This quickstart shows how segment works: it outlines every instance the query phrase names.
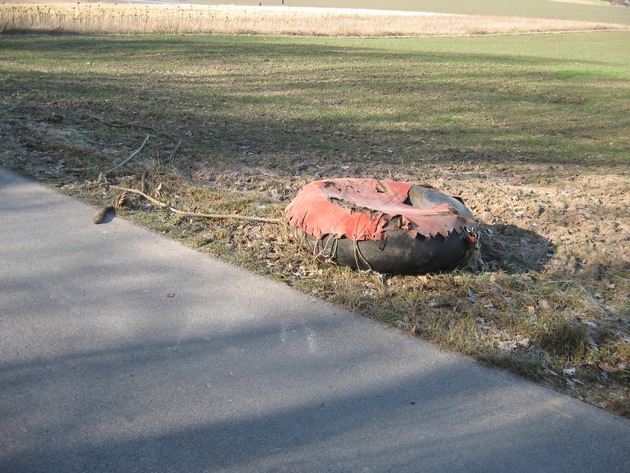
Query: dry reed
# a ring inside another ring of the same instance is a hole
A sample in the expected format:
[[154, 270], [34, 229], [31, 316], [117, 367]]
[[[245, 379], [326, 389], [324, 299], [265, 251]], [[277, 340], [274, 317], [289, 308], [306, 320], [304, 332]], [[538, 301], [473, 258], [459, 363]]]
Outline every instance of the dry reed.
[[176, 34], [198, 33], [225, 34], [308, 35], [317, 36], [398, 36], [508, 34], [623, 29], [630, 29], [624, 25], [563, 20], [405, 12], [312, 8], [221, 6], [171, 6], [104, 4], [63, 4], [0, 4], [0, 32], [52, 32], [106, 34], [134, 34], [143, 33]]

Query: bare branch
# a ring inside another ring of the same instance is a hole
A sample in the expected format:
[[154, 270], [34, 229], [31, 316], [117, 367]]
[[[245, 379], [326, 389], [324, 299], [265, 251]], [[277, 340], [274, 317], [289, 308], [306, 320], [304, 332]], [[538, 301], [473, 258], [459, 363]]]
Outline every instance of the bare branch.
[[141, 151], [149, 139], [151, 135], [147, 135], [144, 141], [140, 147], [135, 151], [127, 158], [119, 164], [108, 170], [107, 173], [109, 173], [122, 166], [128, 162], [136, 155]]
[[172, 207], [152, 197], [141, 191], [114, 185], [109, 185], [110, 188], [132, 193], [136, 194], [141, 196], [150, 202], [161, 208], [166, 208], [175, 214], [182, 216], [188, 217], [212, 219], [226, 219], [249, 221], [277, 224], [283, 223], [281, 219], [257, 217], [234, 214], [213, 214], [190, 212], [180, 210]]

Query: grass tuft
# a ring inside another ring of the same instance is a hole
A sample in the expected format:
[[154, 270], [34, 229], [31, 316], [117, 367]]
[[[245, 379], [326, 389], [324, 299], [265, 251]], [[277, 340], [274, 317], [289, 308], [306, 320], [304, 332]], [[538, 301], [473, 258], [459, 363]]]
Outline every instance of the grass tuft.
[[562, 320], [550, 326], [545, 327], [538, 333], [534, 333], [535, 337], [542, 348], [558, 356], [573, 360], [582, 358], [588, 346], [588, 331], [585, 326], [568, 320]]

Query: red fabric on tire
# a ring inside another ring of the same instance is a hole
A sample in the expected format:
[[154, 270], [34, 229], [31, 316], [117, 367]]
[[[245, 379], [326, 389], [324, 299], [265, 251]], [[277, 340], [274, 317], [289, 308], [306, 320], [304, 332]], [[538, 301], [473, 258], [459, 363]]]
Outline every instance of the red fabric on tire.
[[418, 234], [428, 237], [439, 235], [447, 236], [452, 231], [459, 231], [467, 219], [458, 214], [453, 207], [445, 203], [427, 208], [418, 208], [406, 203], [412, 184], [372, 179], [334, 179], [311, 182], [301, 191], [286, 209], [286, 216], [290, 223], [319, 239], [326, 235], [332, 235], [337, 238], [346, 237], [355, 240], [379, 240], [386, 236], [386, 227], [393, 218], [400, 217], [400, 225], [396, 227], [406, 230], [411, 238], [415, 238]]

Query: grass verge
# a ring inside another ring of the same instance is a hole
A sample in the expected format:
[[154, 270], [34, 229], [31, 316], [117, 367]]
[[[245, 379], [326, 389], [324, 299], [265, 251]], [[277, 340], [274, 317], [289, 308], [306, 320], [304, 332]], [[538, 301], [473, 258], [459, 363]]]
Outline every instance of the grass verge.
[[626, 416], [630, 415], [630, 326], [629, 281], [630, 227], [626, 197], [630, 182], [627, 159], [630, 148], [630, 66], [626, 60], [630, 37], [627, 31], [549, 36], [397, 39], [362, 39], [247, 36], [3, 36], [0, 46], [0, 131], [3, 144], [0, 163], [98, 205], [108, 204], [116, 194], [99, 183], [99, 174], [123, 162], [151, 135], [140, 153], [106, 177], [120, 185], [139, 188], [177, 208], [193, 212], [231, 212], [264, 217], [280, 217], [285, 206], [305, 183], [323, 177], [382, 177], [429, 184], [462, 197], [481, 222], [484, 273], [457, 272], [422, 276], [390, 277], [321, 264], [299, 250], [284, 228], [260, 223], [203, 220], [178, 216], [134, 198], [122, 216], [216, 255], [488, 363], [501, 366]]

